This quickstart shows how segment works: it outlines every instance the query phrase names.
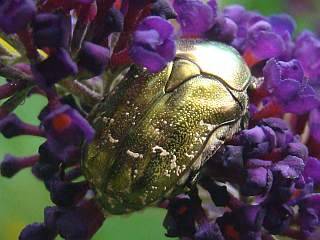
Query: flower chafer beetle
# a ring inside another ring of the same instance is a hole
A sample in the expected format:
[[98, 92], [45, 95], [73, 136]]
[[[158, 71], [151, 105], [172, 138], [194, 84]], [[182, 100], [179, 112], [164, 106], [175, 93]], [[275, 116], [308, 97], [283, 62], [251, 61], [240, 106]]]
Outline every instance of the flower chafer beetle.
[[153, 74], [134, 65], [123, 79], [103, 101], [97, 105], [92, 114], [92, 121], [97, 133], [94, 142], [88, 146], [82, 161], [82, 166], [86, 177], [96, 192], [97, 198], [104, 210], [109, 214], [123, 214], [138, 210], [158, 202], [164, 198], [180, 192], [188, 180], [197, 173], [206, 160], [214, 154], [221, 145], [244, 125], [248, 109], [248, 98], [247, 91], [251, 77], [250, 70], [236, 50], [222, 43], [196, 40], [182, 40], [177, 43], [177, 52], [175, 60], [167, 65], [161, 72]]

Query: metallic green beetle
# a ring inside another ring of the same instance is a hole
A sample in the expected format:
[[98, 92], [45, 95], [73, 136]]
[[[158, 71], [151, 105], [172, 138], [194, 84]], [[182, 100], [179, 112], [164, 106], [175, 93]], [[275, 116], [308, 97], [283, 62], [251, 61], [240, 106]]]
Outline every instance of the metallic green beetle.
[[151, 74], [144, 70], [134, 66], [120, 83], [113, 90], [96, 108], [92, 114], [92, 121], [97, 133], [95, 140], [89, 145], [82, 162], [82, 166], [86, 177], [96, 192], [98, 201], [107, 214], [123, 214], [138, 210], [158, 202], [165, 197], [178, 193], [190, 177], [195, 175], [206, 160], [216, 152], [223, 142], [241, 128], [248, 111], [248, 98], [247, 91], [251, 77], [249, 69], [237, 51], [230, 47], [221, 43], [196, 40], [182, 40], [177, 43], [177, 52], [175, 60], [159, 73]]

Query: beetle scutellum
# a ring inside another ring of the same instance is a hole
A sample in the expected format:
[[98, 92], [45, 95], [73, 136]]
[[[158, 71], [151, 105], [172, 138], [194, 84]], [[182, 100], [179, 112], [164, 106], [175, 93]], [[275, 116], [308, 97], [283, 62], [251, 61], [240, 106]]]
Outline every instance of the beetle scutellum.
[[240, 129], [248, 110], [248, 99], [247, 90], [251, 77], [249, 69], [237, 51], [230, 47], [221, 43], [195, 40], [182, 40], [177, 43], [177, 52], [175, 60], [159, 73], [151, 74], [137, 67], [133, 67], [124, 78], [104, 100], [96, 108], [92, 114], [94, 120], [92, 121], [97, 133], [96, 137], [93, 143], [89, 145], [82, 162], [84, 173], [87, 179], [96, 191], [97, 198], [106, 213], [113, 214], [123, 214], [138, 210], [158, 202], [185, 184], [190, 175], [194, 175], [208, 158], [214, 154], [224, 141]]

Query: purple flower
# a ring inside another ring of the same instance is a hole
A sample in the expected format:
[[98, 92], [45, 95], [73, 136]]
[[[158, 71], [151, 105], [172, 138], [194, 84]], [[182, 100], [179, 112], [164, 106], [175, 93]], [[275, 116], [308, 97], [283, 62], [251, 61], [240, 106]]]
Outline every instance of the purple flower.
[[304, 72], [302, 67], [299, 61], [294, 59], [288, 62], [280, 61], [277, 60], [273, 58], [268, 61], [265, 66], [263, 72], [264, 70], [264, 76], [265, 78], [264, 83], [266, 86], [268, 90], [271, 93], [278, 87], [281, 82], [282, 81], [286, 79], [293, 79], [297, 81], [302, 83], [304, 80]]
[[90, 125], [79, 113], [79, 112], [72, 108], [67, 105], [62, 105], [52, 110], [46, 115], [42, 118], [42, 125], [44, 129], [48, 142], [49, 149], [53, 152], [56, 152], [58, 156], [65, 156], [68, 152], [73, 151], [75, 147], [78, 148], [82, 142], [88, 143], [93, 140], [94, 134], [94, 130]]
[[50, 192], [50, 194], [52, 202], [59, 206], [67, 207], [70, 206], [74, 205], [80, 201], [84, 196], [88, 189], [88, 185], [87, 182], [78, 182], [74, 183], [70, 182], [66, 182], [53, 178], [55, 179], [51, 179], [47, 184], [47, 187]]
[[224, 240], [224, 238], [222, 234], [218, 225], [213, 223], [210, 223], [206, 224], [200, 225], [200, 228], [196, 233], [194, 237], [195, 240]]
[[52, 178], [59, 170], [59, 166], [60, 166], [62, 162], [63, 161], [49, 151], [47, 143], [43, 143], [39, 148], [39, 153], [40, 157], [39, 161], [35, 163], [32, 167], [32, 173], [38, 178], [45, 181]]
[[175, 237], [179, 236], [190, 237], [196, 232], [195, 225], [195, 219], [194, 212], [192, 208], [192, 199], [185, 197], [178, 197], [171, 200], [168, 207], [168, 211], [163, 224], [167, 231], [166, 236], [169, 237]]
[[50, 240], [54, 240], [56, 234], [52, 233], [44, 224], [38, 223], [34, 223], [25, 227], [20, 234], [19, 239], [22, 240], [45, 240], [43, 239]]
[[320, 226], [320, 194], [311, 194], [303, 198], [299, 203], [299, 213], [301, 230], [303, 234], [304, 237], [306, 238], [310, 237], [315, 230]]
[[213, 2], [209, 5], [199, 0], [175, 0], [173, 4], [174, 9], [177, 14], [177, 19], [180, 24], [182, 32], [186, 36], [198, 36], [204, 33], [209, 30], [212, 26], [214, 22], [216, 15], [216, 9], [214, 9], [210, 6], [214, 6]]
[[3, 135], [4, 137], [9, 138], [10, 138], [21, 135], [27, 135], [42, 136], [43, 134], [39, 127], [37, 126], [33, 126], [33, 125], [22, 122], [15, 114], [10, 114], [4, 118], [0, 120], [0, 131]]
[[109, 49], [103, 47], [89, 42], [83, 42], [82, 47], [79, 53], [78, 58], [78, 63], [79, 67], [82, 67], [86, 69], [95, 76], [99, 75], [103, 72], [109, 61], [110, 56], [110, 52]]
[[280, 161], [273, 165], [272, 170], [273, 171], [279, 171], [284, 178], [289, 178], [293, 179], [294, 178], [298, 178], [302, 173], [304, 169], [304, 163], [302, 159], [295, 156], [287, 156], [286, 158], [281, 161]]
[[254, 128], [242, 131], [240, 137], [242, 143], [245, 148], [244, 152], [245, 152], [246, 156], [255, 157], [268, 153], [274, 146], [275, 148], [276, 141], [276, 137], [275, 133], [272, 129], [268, 127], [264, 127], [256, 126]]
[[37, 63], [32, 66], [32, 70], [36, 81], [42, 88], [46, 89], [51, 87], [57, 82], [70, 75], [74, 75], [78, 72], [78, 68], [71, 58], [67, 51], [63, 49], [58, 49], [55, 53], [45, 60], [41, 62]]
[[238, 27], [235, 22], [231, 19], [227, 17], [222, 16], [218, 16], [213, 26], [210, 30], [205, 33], [206, 37], [210, 40], [223, 42], [227, 43], [231, 43], [236, 37], [237, 35]]
[[[263, 209], [259, 206], [249, 205], [243, 205], [245, 206], [240, 206], [231, 212], [227, 212], [221, 217], [216, 220], [223, 234], [226, 239], [262, 239], [258, 236], [260, 236], [261, 227], [264, 219], [265, 213]], [[252, 238], [253, 235], [256, 238]]]
[[320, 142], [320, 109], [318, 108], [314, 108], [310, 113], [309, 118], [309, 122], [310, 132], [311, 136], [319, 142]]
[[312, 180], [316, 187], [320, 186], [320, 160], [316, 158], [312, 157], [309, 157], [306, 161], [306, 162], [303, 174], [304, 178]]
[[263, 30], [256, 28], [258, 29], [249, 29], [248, 38], [245, 45], [244, 57], [249, 65], [251, 66], [259, 62], [275, 57], [280, 57], [284, 53], [285, 49], [285, 44], [282, 38], [277, 34], [271, 31], [267, 30]]
[[280, 14], [278, 15], [274, 15], [268, 18], [268, 20], [270, 23], [273, 29], [273, 31], [282, 36], [283, 36], [287, 33], [291, 34], [289, 35], [291, 36], [294, 32], [296, 28], [296, 23], [294, 19], [289, 15], [285, 14]]
[[17, 157], [10, 155], [5, 155], [4, 159], [1, 163], [0, 161], [0, 171], [1, 175], [10, 178], [12, 177], [21, 170], [25, 168], [33, 166], [39, 159], [39, 155], [36, 155], [28, 157]]
[[304, 31], [297, 37], [296, 42], [296, 46], [294, 52], [294, 57], [298, 59], [300, 61], [305, 73], [305, 76], [309, 78], [313, 82], [317, 80], [320, 76], [319, 68], [320, 64], [320, 40], [312, 33], [308, 31]]
[[304, 82], [303, 71], [299, 61], [295, 60], [291, 60], [290, 62], [283, 62], [273, 59], [269, 60], [264, 68], [265, 83], [269, 92], [271, 92], [283, 108], [285, 112], [289, 112], [297, 114], [303, 114], [315, 108], [320, 105], [320, 99], [319, 97], [311, 85], [309, 85], [305, 80]]
[[103, 223], [105, 218], [99, 208], [93, 200], [85, 200], [81, 202], [81, 203], [74, 207], [68, 208], [61, 208], [57, 207], [47, 208], [45, 211], [45, 222], [48, 228], [59, 233], [63, 238], [68, 239], [90, 239], [94, 233], [96, 233]]
[[269, 189], [272, 183], [273, 177], [272, 179], [272, 174], [270, 170], [264, 167], [255, 167], [257, 168], [252, 168], [247, 170], [247, 174], [246, 178], [245, 183], [241, 185], [241, 193], [247, 196], [253, 196], [262, 194], [266, 193]]
[[293, 214], [293, 210], [289, 207], [285, 205], [280, 205], [275, 204], [271, 205], [266, 208], [266, 213], [263, 224], [264, 228], [266, 228], [270, 233], [275, 234], [279, 234], [288, 229], [289, 225], [292, 220]]
[[12, 33], [16, 33], [24, 29], [29, 24], [36, 12], [36, 6], [34, 1], [32, 0], [2, 0], [0, 4], [0, 27], [4, 32], [8, 34]]
[[166, 19], [173, 19], [177, 17], [176, 13], [173, 10], [167, 0], [157, 0], [156, 2], [152, 4], [151, 11], [151, 15], [155, 16], [159, 16]]
[[255, 12], [251, 12], [246, 10], [243, 6], [239, 5], [231, 5], [224, 8], [223, 13], [224, 16], [229, 18], [234, 22], [235, 22], [238, 27], [238, 29], [236, 37], [232, 43], [233, 46], [237, 48], [240, 52], [243, 52], [246, 45], [247, 40], [248, 36], [248, 28], [253, 24], [259, 21], [264, 20], [265, 20], [265, 18], [259, 14]]
[[70, 35], [70, 31], [69, 27], [71, 24], [66, 16], [62, 14], [42, 13], [43, 14], [38, 14], [35, 18], [33, 22], [33, 38], [35, 43], [39, 48], [48, 47], [56, 47], [54, 48], [62, 47], [67, 48], [69, 41]]
[[152, 16], [144, 19], [139, 25], [133, 35], [133, 40], [132, 45], [130, 51], [130, 55], [134, 62], [142, 66], [147, 68], [151, 72], [157, 72], [163, 69], [169, 61], [172, 61], [175, 56], [175, 43], [173, 37], [173, 26], [166, 20], [160, 17]]
[[117, 8], [112, 7], [105, 12], [104, 21], [98, 24], [94, 25], [94, 36], [92, 40], [93, 43], [100, 44], [107, 40], [108, 37], [111, 33], [116, 32], [122, 32], [124, 23], [124, 17], [120, 10], [116, 9]]
[[291, 142], [293, 143], [289, 143], [285, 154], [295, 156], [304, 160], [305, 161], [308, 157], [308, 150], [307, 146], [299, 142]]

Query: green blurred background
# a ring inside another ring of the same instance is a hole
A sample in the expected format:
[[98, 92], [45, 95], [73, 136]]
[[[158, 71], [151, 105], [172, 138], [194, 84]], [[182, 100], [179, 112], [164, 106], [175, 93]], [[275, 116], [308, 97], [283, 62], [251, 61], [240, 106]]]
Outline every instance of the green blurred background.
[[[41, 222], [43, 218], [43, 211], [44, 207], [51, 205], [48, 193], [44, 188], [43, 184], [35, 179], [31, 174], [29, 170], [24, 170], [11, 179], [0, 178], [0, 240], [16, 240], [20, 231], [26, 224], [34, 222]], [[162, 224], [165, 212], [157, 209], [146, 209], [144, 211], [127, 216], [119, 217], [113, 217], [106, 220], [104, 225], [94, 237], [93, 240], [107, 240], [132, 239], [147, 240], [151, 239], [158, 240], [165, 239]], [[306, 27], [316, 29], [320, 26], [316, 25], [319, 19], [320, 1], [304, 0], [240, 0], [236, 1], [228, 0], [220, 1], [220, 6], [227, 4], [242, 4], [249, 9], [259, 11], [266, 15], [284, 12], [288, 12], [293, 15], [298, 19], [298, 28], [301, 30]], [[5, 139], [0, 135], [0, 160], [7, 153], [21, 156], [30, 155], [36, 152], [38, 147], [42, 140], [38, 138], [26, 137], [19, 137], [9, 140]], [[29, 123], [38, 124], [37, 115], [40, 110], [45, 104], [44, 99], [38, 96], [34, 96], [26, 101], [23, 105], [18, 108], [16, 112], [22, 119]]]

